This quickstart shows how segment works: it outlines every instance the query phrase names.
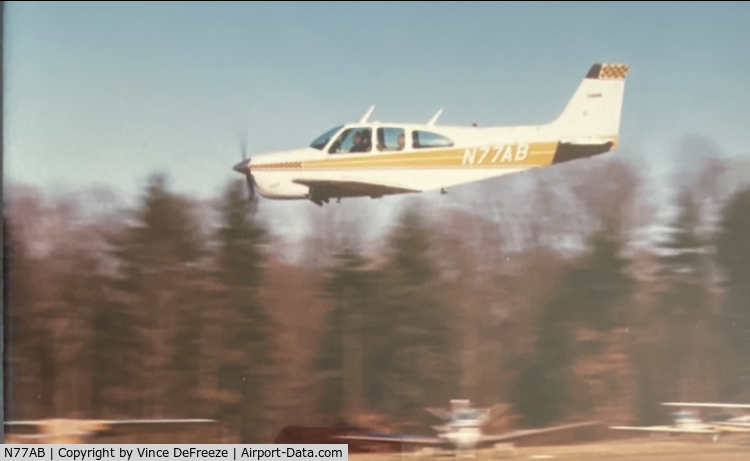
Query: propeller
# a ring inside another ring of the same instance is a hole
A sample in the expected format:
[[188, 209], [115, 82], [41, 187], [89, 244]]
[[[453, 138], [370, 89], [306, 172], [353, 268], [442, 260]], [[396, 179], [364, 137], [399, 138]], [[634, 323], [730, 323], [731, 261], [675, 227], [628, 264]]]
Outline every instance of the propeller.
[[233, 167], [234, 170], [245, 175], [248, 188], [250, 201], [255, 201], [255, 186], [254, 179], [252, 175], [247, 156], [247, 146], [246, 137], [244, 134], [239, 137], [242, 161]]

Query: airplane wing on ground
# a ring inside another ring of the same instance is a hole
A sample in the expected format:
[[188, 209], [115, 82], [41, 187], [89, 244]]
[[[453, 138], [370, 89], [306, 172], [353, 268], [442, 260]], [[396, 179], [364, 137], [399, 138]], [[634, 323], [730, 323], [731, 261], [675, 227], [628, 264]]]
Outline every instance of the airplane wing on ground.
[[492, 406], [489, 410], [489, 417], [491, 421], [507, 413], [512, 407], [512, 405], [504, 404], [497, 404]]
[[367, 442], [396, 443], [403, 444], [428, 445], [449, 445], [450, 443], [446, 440], [440, 438], [412, 436], [396, 434], [364, 434], [366, 435], [344, 436], [337, 436], [333, 438], [337, 439]]
[[[72, 420], [61, 420], [68, 422], [75, 423], [79, 422], [84, 423], [88, 423], [104, 425], [121, 425], [144, 424], [164, 424], [187, 423], [206, 423], [215, 422], [215, 420], [209, 419], [152, 419], [116, 420]], [[6, 421], [3, 423], [7, 426], [38, 426], [47, 425], [54, 421], [61, 421], [59, 420], [23, 420], [21, 421]]]
[[441, 408], [435, 408], [427, 407], [429, 408], [425, 408], [425, 410], [434, 416], [440, 419], [445, 420], [449, 419], [451, 414], [449, 411]]
[[729, 431], [746, 432], [750, 432], [750, 422], [744, 421], [724, 421], [715, 423], [719, 427], [720, 427]]
[[519, 430], [497, 435], [485, 435], [480, 439], [479, 443], [489, 443], [507, 441], [540, 434], [553, 432], [572, 429], [582, 427], [597, 425], [600, 423], [592, 420], [591, 422], [586, 422], [569, 424], [538, 429]]
[[315, 180], [310, 179], [294, 180], [295, 183], [310, 187], [311, 196], [311, 200], [317, 204], [332, 198], [347, 197], [363, 197], [367, 196], [376, 198], [388, 195], [421, 192], [418, 190], [398, 187], [382, 184], [373, 183], [362, 181]]
[[736, 404], [714, 403], [693, 403], [671, 402], [666, 402], [661, 405], [668, 406], [686, 407], [707, 408], [734, 409], [750, 409], [750, 404]]
[[619, 430], [645, 431], [650, 432], [684, 433], [716, 434], [721, 431], [714, 429], [690, 429], [680, 428], [669, 426], [659, 426], [641, 427], [619, 426], [611, 426], [610, 429]]

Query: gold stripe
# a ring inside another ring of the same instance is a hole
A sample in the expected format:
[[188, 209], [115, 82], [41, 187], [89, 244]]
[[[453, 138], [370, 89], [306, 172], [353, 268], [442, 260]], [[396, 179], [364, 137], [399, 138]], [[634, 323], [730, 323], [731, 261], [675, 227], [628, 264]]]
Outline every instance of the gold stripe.
[[[500, 168], [536, 167], [551, 165], [559, 142], [542, 142], [538, 143], [498, 145], [490, 147], [455, 148], [413, 151], [398, 153], [352, 153], [329, 154], [327, 159], [304, 161], [251, 165], [251, 170], [325, 169], [396, 168], [438, 168], [442, 167], [483, 168], [491, 167]], [[617, 144], [617, 136], [607, 138]]]
[[352, 154], [337, 154], [328, 159], [303, 162], [303, 168], [307, 169], [330, 168], [359, 168], [382, 167], [394, 168], [405, 167], [498, 167], [543, 166], [551, 164], [558, 142], [500, 145], [493, 147], [452, 148], [448, 149], [386, 154], [375, 154], [364, 156], [348, 157]]

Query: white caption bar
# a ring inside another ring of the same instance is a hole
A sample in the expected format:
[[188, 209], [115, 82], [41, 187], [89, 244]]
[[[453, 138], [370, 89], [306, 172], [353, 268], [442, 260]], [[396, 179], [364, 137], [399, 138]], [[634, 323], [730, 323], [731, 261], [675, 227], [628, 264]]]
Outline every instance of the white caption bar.
[[348, 444], [200, 444], [192, 445], [178, 444], [174, 445], [162, 444], [129, 444], [115, 445], [93, 444], [49, 444], [19, 447], [6, 445], [3, 450], [3, 461], [27, 459], [37, 461], [106, 461], [110, 460], [121, 461], [157, 461], [165, 459], [184, 460], [228, 460], [232, 461], [245, 460], [315, 459], [319, 460], [348, 461]]

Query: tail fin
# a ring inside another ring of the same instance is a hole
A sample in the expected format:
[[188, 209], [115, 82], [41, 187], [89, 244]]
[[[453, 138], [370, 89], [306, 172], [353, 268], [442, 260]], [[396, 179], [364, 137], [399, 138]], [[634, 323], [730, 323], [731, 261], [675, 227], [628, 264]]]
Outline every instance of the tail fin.
[[629, 70], [629, 66], [625, 64], [594, 64], [559, 117], [550, 124], [565, 142], [586, 144], [588, 139], [595, 143], [602, 139], [606, 139], [616, 144], [619, 133], [624, 91], [625, 77]]

